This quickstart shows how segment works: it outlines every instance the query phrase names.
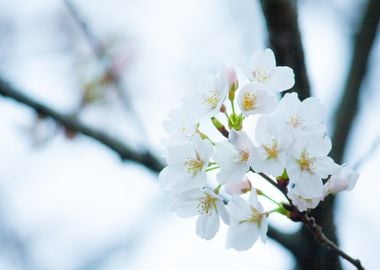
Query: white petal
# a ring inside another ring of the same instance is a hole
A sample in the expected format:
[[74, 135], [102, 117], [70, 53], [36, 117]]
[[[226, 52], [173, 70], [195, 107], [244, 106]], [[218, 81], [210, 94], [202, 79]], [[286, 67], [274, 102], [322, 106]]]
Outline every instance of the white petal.
[[309, 129], [318, 128], [323, 121], [324, 117], [324, 108], [320, 102], [318, 98], [312, 97], [305, 99], [302, 103], [299, 110], [299, 113], [305, 121], [305, 127], [306, 125]]
[[223, 221], [224, 223], [228, 225], [230, 222], [229, 215], [227, 210], [224, 204], [221, 200], [217, 200], [216, 203], [217, 212]]
[[284, 96], [280, 101], [277, 107], [277, 111], [276, 112], [279, 117], [283, 119], [287, 122], [289, 122], [291, 117], [295, 115], [297, 115], [301, 102], [298, 97], [297, 93], [288, 93], [284, 95]]
[[315, 171], [321, 178], [326, 178], [330, 175], [334, 174], [334, 173], [338, 172], [339, 168], [332, 158], [328, 157], [319, 157], [318, 159], [317, 157], [316, 163], [317, 163]]
[[323, 195], [323, 183], [321, 179], [318, 175], [312, 175], [308, 173], [304, 172], [301, 175], [300, 179], [296, 182], [295, 181], [297, 193], [304, 198], [311, 198], [322, 197]]
[[201, 214], [198, 218], [196, 228], [196, 233], [202, 238], [206, 240], [209, 240], [213, 238], [216, 234], [219, 228], [219, 216], [215, 213], [214, 213], [210, 215]]
[[237, 250], [246, 250], [253, 246], [253, 245], [258, 238], [259, 236], [259, 232], [258, 228], [256, 224], [252, 224], [251, 226], [247, 227], [247, 230], [241, 230], [241, 228], [240, 228], [244, 223], [240, 225], [236, 224], [230, 226], [228, 231], [227, 238], [227, 248], [233, 248]]
[[197, 207], [198, 206], [198, 202], [196, 201], [177, 201], [173, 206], [173, 210], [176, 211], [177, 215], [184, 218], [195, 216], [199, 214]]
[[268, 225], [268, 221], [266, 216], [264, 215], [262, 218], [261, 222], [259, 226], [259, 231], [262, 242], [264, 242], [265, 243], [267, 239]]
[[304, 139], [309, 140], [308, 151], [312, 156], [326, 156], [330, 151], [332, 147], [331, 141], [329, 137], [321, 134], [317, 132], [314, 133], [309, 135]]
[[284, 66], [280, 66], [275, 68], [273, 73], [270, 79], [269, 85], [269, 90], [279, 92], [283, 92], [281, 91], [287, 90], [293, 87], [295, 83], [294, 74], [293, 70], [291, 68]]

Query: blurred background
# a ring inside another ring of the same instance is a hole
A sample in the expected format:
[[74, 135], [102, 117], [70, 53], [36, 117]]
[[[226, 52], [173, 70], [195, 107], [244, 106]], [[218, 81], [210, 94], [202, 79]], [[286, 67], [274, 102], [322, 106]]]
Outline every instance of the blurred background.
[[[260, 3], [253, 0], [213, 0], [209, 1], [141, 0], [69, 0], [0, 0], [0, 77], [27, 95], [63, 113], [76, 115], [81, 121], [120, 140], [136, 152], [148, 150], [158, 157], [162, 156], [161, 138], [166, 135], [161, 125], [169, 110], [179, 106], [180, 99], [195, 89], [197, 73], [206, 72], [214, 73], [224, 64], [243, 63], [254, 51], [268, 47], [268, 33]], [[95, 269], [229, 269], [239, 267], [262, 269], [293, 269], [297, 263], [290, 252], [270, 239], [265, 245], [259, 242], [249, 251], [239, 252], [225, 249], [225, 226], [211, 242], [195, 236], [195, 219], [181, 219], [169, 211], [170, 199], [158, 188], [156, 172], [136, 162], [124, 162], [110, 149], [94, 140], [64, 128], [42, 114], [12, 100], [0, 97], [0, 269], [90, 270]], [[380, 94], [377, 80], [380, 73], [380, 41], [377, 37], [370, 46], [369, 58], [360, 83], [357, 109], [343, 160], [357, 168], [361, 176], [354, 191], [339, 196], [334, 215], [341, 247], [351, 255], [360, 258], [366, 269], [378, 269], [377, 251], [380, 244], [379, 196], [378, 165], [380, 161]], [[367, 4], [366, 0], [299, 0], [297, 4], [299, 25], [312, 93], [326, 105], [330, 136], [334, 126], [334, 115], [347, 83], [355, 41]], [[290, 233], [299, 229], [299, 225], [274, 217], [271, 221], [279, 230]], [[344, 269], [353, 269], [351, 265], [343, 263]]]

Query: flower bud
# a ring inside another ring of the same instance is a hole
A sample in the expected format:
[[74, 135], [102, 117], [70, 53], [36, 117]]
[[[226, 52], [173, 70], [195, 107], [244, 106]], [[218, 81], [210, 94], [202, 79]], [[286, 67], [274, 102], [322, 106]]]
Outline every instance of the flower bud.
[[244, 178], [240, 181], [236, 182], [229, 182], [224, 186], [226, 193], [232, 196], [233, 195], [238, 195], [246, 193], [250, 191], [251, 191], [252, 187], [251, 183], [247, 177], [245, 175]]
[[225, 69], [225, 70], [228, 81], [229, 87], [229, 100], [234, 100], [236, 89], [237, 91], [238, 85], [238, 81], [235, 69], [233, 66], [230, 66]]

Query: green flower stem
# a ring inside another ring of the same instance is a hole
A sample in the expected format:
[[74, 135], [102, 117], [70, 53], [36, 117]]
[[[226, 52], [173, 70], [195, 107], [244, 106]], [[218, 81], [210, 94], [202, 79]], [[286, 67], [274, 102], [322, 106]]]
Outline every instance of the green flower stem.
[[257, 194], [262, 196], [266, 198], [280, 207], [281, 205], [281, 204], [270, 197], [264, 193], [260, 190], [257, 190]]
[[210, 167], [205, 170], [207, 172], [217, 169], [221, 168], [218, 166], [214, 166], [216, 167]]

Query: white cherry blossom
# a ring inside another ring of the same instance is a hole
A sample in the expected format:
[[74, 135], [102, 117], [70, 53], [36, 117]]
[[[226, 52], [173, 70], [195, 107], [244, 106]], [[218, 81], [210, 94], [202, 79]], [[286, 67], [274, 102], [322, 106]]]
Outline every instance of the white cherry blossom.
[[222, 105], [228, 94], [229, 88], [230, 88], [229, 83], [229, 70], [224, 69], [215, 75], [204, 76], [200, 81], [198, 88], [194, 93], [189, 99], [184, 101], [184, 108], [187, 112], [192, 114], [195, 119], [200, 120], [209, 118], [216, 115], [220, 110]]
[[231, 223], [228, 230], [227, 241], [227, 248], [233, 248], [237, 250], [246, 250], [253, 246], [253, 245], [260, 236], [262, 241], [265, 242], [267, 237], [268, 223], [266, 214], [261, 204], [257, 198], [256, 190], [254, 189], [250, 192], [249, 202], [235, 195], [232, 199], [228, 206], [230, 217], [230, 221]]
[[318, 206], [319, 203], [323, 200], [324, 196], [320, 196], [308, 198], [305, 198], [300, 195], [295, 188], [294, 189], [293, 183], [289, 183], [287, 196], [291, 199], [292, 203], [301, 211], [306, 211], [309, 209], [313, 209]]
[[177, 193], [196, 188], [200, 188], [206, 186], [207, 178], [206, 170], [213, 150], [212, 144], [206, 139], [203, 141], [197, 133], [191, 141], [185, 144], [172, 146], [168, 147], [167, 161], [168, 166], [160, 172], [159, 179], [162, 189]]
[[246, 116], [257, 114], [269, 113], [275, 110], [276, 106], [276, 101], [275, 97], [273, 93], [269, 91], [264, 89], [260, 84], [254, 83], [250, 83], [241, 88], [238, 95], [237, 100], [238, 105], [242, 113]]
[[255, 149], [255, 156], [253, 164], [254, 171], [263, 172], [274, 176], [278, 176], [282, 174], [285, 168], [288, 157], [287, 152], [292, 140], [292, 133], [289, 127], [287, 127], [276, 115], [273, 114], [269, 115], [264, 115], [260, 117], [256, 126], [255, 135], [258, 146]]
[[213, 160], [220, 166], [220, 170], [217, 175], [218, 182], [224, 184], [228, 182], [235, 181], [240, 181], [252, 165], [253, 151], [254, 146], [249, 138], [246, 133], [237, 131], [231, 130], [229, 134], [229, 141], [222, 142], [216, 144], [213, 156]]
[[322, 178], [326, 178], [330, 175], [336, 172], [338, 167], [332, 159], [327, 156], [331, 149], [331, 142], [329, 138], [319, 133], [308, 134], [300, 134], [296, 136], [293, 144], [289, 151], [289, 157], [286, 168], [291, 182], [295, 184], [295, 188], [298, 194], [304, 198], [316, 198], [323, 195], [323, 187]]
[[351, 191], [354, 187], [360, 175], [349, 166], [345, 165], [344, 165], [339, 168], [339, 171], [335, 174], [333, 174], [324, 186], [324, 192], [326, 197], [329, 194], [334, 194], [343, 191]]
[[169, 145], [182, 144], [190, 141], [196, 132], [197, 128], [197, 124], [192, 116], [184, 111], [182, 107], [178, 109], [175, 109], [170, 111], [168, 115], [169, 120], [164, 120], [163, 125], [170, 137], [162, 140], [163, 145]]
[[284, 122], [295, 131], [318, 131], [323, 132], [326, 130], [326, 126], [324, 123], [324, 108], [321, 104], [318, 98], [312, 97], [306, 99], [301, 102], [298, 97], [297, 93], [287, 93], [280, 101], [277, 107], [277, 114], [279, 118], [283, 119]]
[[229, 224], [229, 216], [221, 197], [210, 190], [205, 188], [206, 189], [198, 189], [190, 190], [180, 194], [174, 204], [172, 209], [181, 217], [187, 218], [185, 217], [199, 216], [197, 221], [196, 230], [197, 235], [204, 239], [209, 240], [213, 238], [219, 229], [220, 224], [219, 217], [225, 222], [223, 223]]
[[278, 92], [284, 91], [289, 89], [293, 87], [295, 82], [293, 69], [285, 66], [276, 66], [276, 62], [274, 54], [272, 50], [268, 48], [263, 51], [256, 52], [250, 59], [246, 72], [247, 76], [250, 81], [255, 82], [263, 86], [266, 90]]

